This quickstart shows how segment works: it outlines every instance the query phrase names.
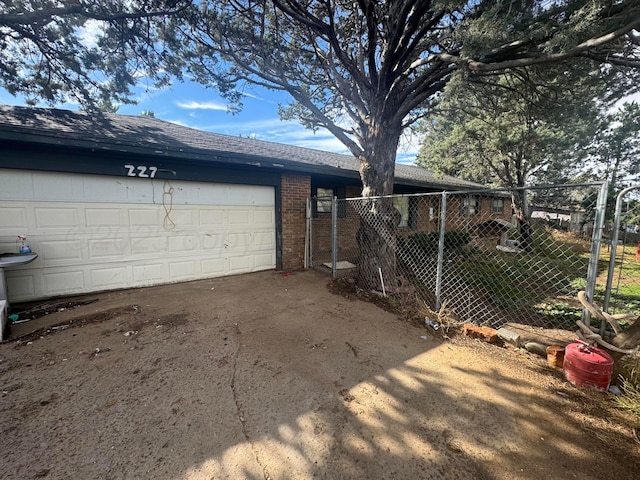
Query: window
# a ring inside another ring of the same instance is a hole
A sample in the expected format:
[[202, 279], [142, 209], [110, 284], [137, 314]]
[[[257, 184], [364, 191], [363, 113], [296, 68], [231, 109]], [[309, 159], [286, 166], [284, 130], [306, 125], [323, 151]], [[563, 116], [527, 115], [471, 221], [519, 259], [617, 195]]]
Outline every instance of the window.
[[346, 203], [344, 200], [346, 197], [346, 187], [326, 188], [318, 187], [314, 189], [316, 200], [313, 205], [313, 216], [316, 217], [320, 214], [332, 214], [332, 200], [335, 195], [338, 198], [337, 207], [337, 217], [342, 218], [346, 217]]
[[460, 215], [475, 215], [480, 213], [480, 201], [479, 197], [473, 196], [464, 196], [461, 201], [460, 211]]
[[393, 197], [393, 204], [396, 210], [400, 213], [401, 217], [400, 222], [398, 226], [401, 227], [408, 227], [409, 223], [409, 198], [405, 197]]
[[504, 199], [502, 198], [492, 198], [491, 207], [491, 213], [496, 214], [502, 214], [504, 211]]
[[417, 205], [415, 197], [393, 197], [393, 205], [400, 214], [400, 223], [397, 227], [415, 229], [416, 227], [416, 213]]
[[334, 197], [334, 193], [333, 189], [323, 188], [317, 188], [317, 194], [316, 192], [317, 200], [317, 205], [316, 209], [317, 213], [331, 213], [332, 198]]

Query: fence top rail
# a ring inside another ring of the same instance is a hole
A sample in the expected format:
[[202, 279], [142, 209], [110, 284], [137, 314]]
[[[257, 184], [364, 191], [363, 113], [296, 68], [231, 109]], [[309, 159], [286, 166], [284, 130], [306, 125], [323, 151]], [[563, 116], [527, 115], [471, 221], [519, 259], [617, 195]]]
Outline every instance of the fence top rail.
[[546, 185], [541, 185], [522, 187], [504, 187], [489, 189], [467, 190], [456, 190], [450, 191], [444, 190], [436, 192], [428, 192], [405, 194], [398, 194], [363, 197], [353, 197], [342, 199], [351, 201], [409, 197], [414, 197], [452, 195], [468, 195], [504, 192], [535, 190], [542, 190], [570, 188], [601, 187], [604, 182], [587, 182], [585, 183], [566, 184]]

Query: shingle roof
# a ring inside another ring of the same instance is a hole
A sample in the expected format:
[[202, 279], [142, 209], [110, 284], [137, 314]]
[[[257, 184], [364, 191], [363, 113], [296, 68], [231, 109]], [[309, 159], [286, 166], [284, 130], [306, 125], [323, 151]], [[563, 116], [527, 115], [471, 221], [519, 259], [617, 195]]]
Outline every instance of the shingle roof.
[[[106, 151], [138, 153], [195, 160], [281, 167], [301, 171], [315, 171], [333, 175], [357, 177], [359, 163], [355, 157], [295, 146], [196, 130], [147, 116], [135, 116], [105, 113], [97, 115], [82, 111], [6, 106], [0, 106], [0, 139], [49, 144]], [[439, 175], [420, 167], [396, 163], [396, 183], [447, 189], [483, 188], [481, 185], [445, 175]]]

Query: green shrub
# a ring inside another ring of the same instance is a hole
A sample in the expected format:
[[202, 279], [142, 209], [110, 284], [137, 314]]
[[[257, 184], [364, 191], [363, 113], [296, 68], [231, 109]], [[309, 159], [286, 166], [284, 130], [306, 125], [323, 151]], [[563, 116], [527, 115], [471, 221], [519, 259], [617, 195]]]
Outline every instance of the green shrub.
[[[419, 249], [429, 254], [432, 254], [438, 251], [438, 248], [440, 236], [440, 232], [431, 232], [427, 233], [423, 232], [419, 232], [410, 236], [408, 242]], [[449, 231], [444, 233], [444, 250], [450, 250], [459, 249], [471, 242], [472, 238], [471, 233], [464, 231]]]
[[444, 233], [444, 245], [445, 249], [456, 249], [461, 248], [470, 243], [472, 239], [472, 237], [470, 233], [466, 231], [450, 231]]

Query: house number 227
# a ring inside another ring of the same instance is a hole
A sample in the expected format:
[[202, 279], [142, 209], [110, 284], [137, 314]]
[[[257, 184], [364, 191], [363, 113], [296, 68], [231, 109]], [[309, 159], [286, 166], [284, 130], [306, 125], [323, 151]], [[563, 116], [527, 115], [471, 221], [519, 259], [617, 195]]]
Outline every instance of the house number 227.
[[124, 165], [124, 167], [127, 171], [127, 176], [133, 177], [150, 178], [154, 178], [158, 169], [153, 166], [150, 167], [144, 166]]

